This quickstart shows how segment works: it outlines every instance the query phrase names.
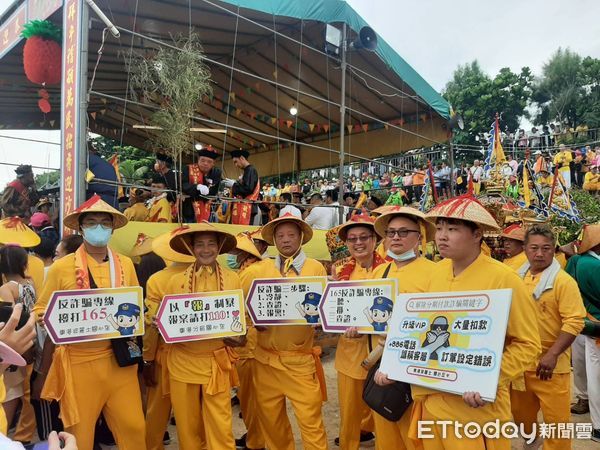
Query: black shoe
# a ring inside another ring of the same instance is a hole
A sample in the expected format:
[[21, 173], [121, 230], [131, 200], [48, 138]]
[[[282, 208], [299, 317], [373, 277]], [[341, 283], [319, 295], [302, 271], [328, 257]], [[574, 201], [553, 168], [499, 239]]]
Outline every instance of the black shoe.
[[247, 433], [238, 439], [235, 439], [235, 443], [236, 449], [242, 449], [242, 450], [246, 448], [246, 439]]
[[592, 435], [591, 440], [595, 441], [596, 442], [600, 442], [600, 429], [593, 429], [592, 431]]
[[238, 405], [240, 404], [239, 399], [236, 394], [236, 396], [232, 397], [231, 400], [231, 405], [232, 407], [236, 405]]
[[589, 402], [587, 399], [583, 399], [579, 398], [576, 404], [572, 405], [570, 411], [574, 414], [585, 414], [589, 412], [590, 411], [589, 406]]
[[[373, 433], [371, 432], [361, 432], [360, 438], [360, 442], [363, 443], [368, 442], [374, 439], [375, 437]], [[335, 446], [339, 446], [340, 440], [339, 436], [334, 439]]]
[[361, 432], [360, 438], [360, 442], [363, 443], [368, 442], [375, 439], [375, 437], [373, 433], [371, 432]]
[[163, 439], [163, 443], [164, 445], [168, 445], [172, 442], [171, 441], [170, 435], [168, 431], [167, 430], [164, 434]]

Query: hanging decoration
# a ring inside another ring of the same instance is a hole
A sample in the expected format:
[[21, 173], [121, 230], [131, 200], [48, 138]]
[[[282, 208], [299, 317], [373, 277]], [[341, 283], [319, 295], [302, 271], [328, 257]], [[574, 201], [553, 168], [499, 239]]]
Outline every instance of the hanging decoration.
[[23, 51], [23, 63], [24, 69], [27, 79], [33, 83], [42, 85], [42, 89], [38, 91], [40, 98], [38, 105], [42, 112], [47, 113], [51, 112], [51, 105], [49, 99], [49, 94], [45, 88], [48, 85], [54, 85], [60, 83], [62, 66], [61, 29], [48, 20], [34, 20], [25, 24], [21, 34], [26, 40]]

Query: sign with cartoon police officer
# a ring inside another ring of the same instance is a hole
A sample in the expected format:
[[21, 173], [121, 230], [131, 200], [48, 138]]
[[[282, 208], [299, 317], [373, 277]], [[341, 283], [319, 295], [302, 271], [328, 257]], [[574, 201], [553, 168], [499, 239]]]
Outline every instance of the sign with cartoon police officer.
[[143, 294], [141, 286], [132, 287], [110, 288], [82, 290], [60, 291], [54, 292], [48, 304], [44, 319], [49, 336], [55, 344], [62, 344], [77, 343], [126, 337], [140, 336], [144, 334], [143, 305]]
[[439, 293], [399, 294], [389, 325], [387, 338], [380, 368], [391, 379], [461, 395], [467, 391], [478, 391], [483, 399], [489, 401], [495, 400], [506, 330], [512, 295], [512, 289]]
[[232, 290], [186, 294], [165, 295], [156, 315], [157, 325], [162, 336], [166, 343], [173, 343], [238, 336], [246, 334], [246, 327], [244, 297], [242, 289]]
[[262, 279], [254, 280], [247, 298], [248, 311], [254, 325], [312, 325], [320, 323], [319, 307], [326, 284], [326, 277], [299, 277], [297, 278]]
[[328, 282], [320, 308], [321, 321], [324, 331], [342, 333], [350, 327], [356, 327], [358, 332], [362, 334], [386, 334], [397, 292], [397, 279], [392, 278], [384, 279]]

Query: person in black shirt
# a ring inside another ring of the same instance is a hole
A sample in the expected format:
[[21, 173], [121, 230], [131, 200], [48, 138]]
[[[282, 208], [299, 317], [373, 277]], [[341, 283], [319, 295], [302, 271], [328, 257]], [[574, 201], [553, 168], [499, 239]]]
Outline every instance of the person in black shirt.
[[[255, 167], [248, 162], [249, 152], [245, 150], [240, 150], [231, 151], [234, 165], [239, 169], [243, 170], [242, 177], [237, 181], [229, 179], [225, 180], [225, 186], [232, 188], [232, 196], [237, 198], [256, 201], [259, 195], [260, 185], [258, 173]], [[239, 202], [235, 202], [232, 209], [232, 224], [250, 225], [252, 217], [257, 213], [257, 207], [255, 203]]]
[[174, 203], [176, 199], [176, 194], [179, 190], [177, 188], [178, 184], [176, 178], [176, 173], [172, 169], [173, 164], [173, 160], [170, 156], [160, 153], [156, 153], [156, 161], [154, 165], [154, 171], [160, 176], [164, 179], [164, 183], [166, 187], [170, 191], [167, 195], [167, 199], [170, 203]]

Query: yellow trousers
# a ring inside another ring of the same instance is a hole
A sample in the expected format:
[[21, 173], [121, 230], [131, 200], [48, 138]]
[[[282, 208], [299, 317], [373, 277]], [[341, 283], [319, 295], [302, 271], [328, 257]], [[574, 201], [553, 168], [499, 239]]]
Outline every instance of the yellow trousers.
[[72, 380], [75, 396], [77, 400], [80, 419], [78, 423], [64, 430], [75, 435], [79, 450], [93, 450], [95, 424], [101, 412], [103, 413], [108, 425], [114, 436], [119, 450], [146, 450], [145, 437], [145, 423], [142, 408], [141, 397], [137, 373], [137, 365], [123, 368], [118, 366], [116, 359], [112, 356], [81, 363], [71, 363]]
[[360, 431], [374, 431], [373, 417], [369, 408], [363, 401], [362, 396], [364, 380], [352, 378], [337, 371], [338, 379], [338, 392], [340, 415], [340, 429], [339, 434], [340, 444], [340, 448], [344, 450], [358, 450], [360, 443]]
[[398, 422], [393, 422], [386, 419], [377, 413], [373, 412], [374, 423], [375, 427], [375, 446], [376, 450], [385, 450], [389, 449], [406, 450], [412, 450], [416, 449], [415, 444], [408, 436], [411, 413], [411, 408], [409, 407]]
[[302, 437], [303, 446], [304, 450], [327, 450], [327, 440], [322, 415], [322, 396], [319, 382], [315, 374], [298, 375], [285, 370], [280, 370], [256, 361], [255, 374], [256, 397], [259, 406], [258, 411], [262, 429], [266, 430], [265, 437], [267, 448], [275, 450], [295, 450], [294, 438], [286, 410], [286, 398], [291, 402]]
[[260, 449], [265, 448], [265, 440], [263, 432], [260, 426], [260, 422], [258, 418], [258, 405], [256, 397], [256, 389], [254, 383], [256, 370], [255, 369], [257, 362], [252, 358], [240, 359], [236, 365], [239, 381], [239, 385], [237, 395], [239, 399], [242, 416], [244, 422], [247, 430], [246, 441], [246, 447], [249, 449]]
[[36, 431], [36, 421], [35, 412], [31, 403], [31, 377], [33, 370], [33, 364], [26, 366], [26, 376], [23, 385], [23, 390], [24, 394], [22, 398], [22, 406], [20, 415], [13, 438], [13, 440], [24, 442], [29, 442], [33, 441], [34, 434]]
[[207, 385], [180, 382], [171, 377], [169, 378], [171, 400], [175, 416], [180, 450], [200, 450], [206, 447], [211, 450], [230, 450], [235, 448], [235, 441], [233, 437], [230, 389], [214, 395], [206, 394]]
[[[527, 433], [531, 433], [533, 426], [537, 421], [537, 414], [541, 407], [544, 423], [549, 424], [570, 423], [570, 373], [554, 374], [550, 380], [540, 380], [535, 373], [527, 371], [525, 375], [525, 391], [511, 390], [511, 408], [516, 423], [523, 423]], [[544, 439], [544, 450], [571, 450], [571, 439]], [[557, 430], [557, 426], [553, 429]]]
[[481, 182], [474, 182], [472, 183], [473, 187], [473, 192], [475, 195], [479, 195], [481, 187]]
[[146, 415], [146, 442], [147, 450], [164, 450], [163, 438], [169, 422], [171, 411], [171, 400], [169, 395], [163, 396], [162, 365], [157, 358], [155, 365], [155, 374], [156, 386], [147, 386]]

